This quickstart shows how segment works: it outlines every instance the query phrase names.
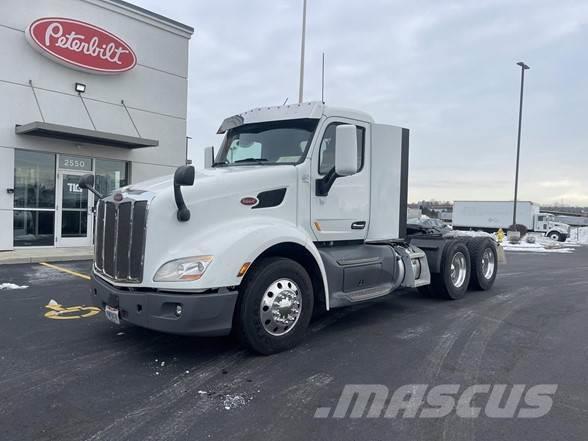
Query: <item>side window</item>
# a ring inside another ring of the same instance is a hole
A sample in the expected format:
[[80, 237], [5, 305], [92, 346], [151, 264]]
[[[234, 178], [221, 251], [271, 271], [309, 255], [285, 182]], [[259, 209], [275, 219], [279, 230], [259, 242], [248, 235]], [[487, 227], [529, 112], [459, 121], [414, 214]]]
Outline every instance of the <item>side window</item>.
[[[335, 166], [335, 155], [336, 133], [336, 127], [344, 123], [331, 123], [325, 130], [319, 151], [319, 174], [324, 175]], [[358, 172], [363, 168], [364, 161], [365, 139], [365, 128], [356, 125], [358, 153]]]

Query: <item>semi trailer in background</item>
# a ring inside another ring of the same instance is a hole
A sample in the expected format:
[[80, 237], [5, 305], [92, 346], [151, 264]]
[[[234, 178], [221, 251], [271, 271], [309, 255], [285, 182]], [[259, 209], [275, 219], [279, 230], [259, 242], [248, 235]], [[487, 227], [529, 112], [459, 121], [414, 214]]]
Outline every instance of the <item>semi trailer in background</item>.
[[[423, 226], [406, 226], [407, 201], [409, 130], [375, 122], [366, 112], [324, 106], [322, 102], [258, 108], [223, 120], [218, 132], [226, 136], [215, 159], [207, 148], [204, 170], [182, 165], [173, 176], [130, 185], [100, 199], [97, 208], [96, 239], [91, 301], [105, 310], [106, 317], [116, 323], [123, 321], [163, 332], [192, 335], [222, 335], [234, 331], [248, 347], [265, 355], [287, 349], [302, 339], [315, 309], [329, 310], [376, 299], [404, 288], [413, 288], [450, 299], [462, 298], [469, 289], [491, 289], [498, 271], [497, 244], [490, 237], [454, 237]], [[80, 186], [95, 192], [90, 174], [81, 179]]]
[[[494, 232], [501, 228], [506, 231], [513, 223], [513, 201], [455, 201], [453, 206], [452, 223], [454, 229], [476, 229], [490, 232]], [[570, 233], [570, 225], [561, 222], [557, 222], [552, 214], [541, 212], [539, 205], [529, 201], [517, 201], [516, 224], [523, 225], [531, 232], [540, 232], [554, 240], [565, 241]]]

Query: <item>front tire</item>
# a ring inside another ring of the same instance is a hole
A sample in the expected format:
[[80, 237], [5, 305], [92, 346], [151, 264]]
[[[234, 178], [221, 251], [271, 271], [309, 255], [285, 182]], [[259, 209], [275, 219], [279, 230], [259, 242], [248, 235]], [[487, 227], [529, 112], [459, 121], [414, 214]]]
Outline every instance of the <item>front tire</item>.
[[562, 235], [557, 231], [550, 231], [546, 236], [555, 241], [561, 242]]
[[290, 349], [299, 343], [305, 335], [313, 312], [314, 296], [311, 279], [305, 269], [298, 263], [288, 258], [276, 257], [261, 259], [248, 273], [242, 285], [237, 311], [236, 324], [237, 331], [241, 341], [252, 350], [261, 354], [268, 355]]
[[496, 247], [491, 239], [487, 238], [473, 238], [468, 244], [468, 248], [470, 252], [472, 270], [471, 271], [470, 288], [477, 290], [488, 290], [492, 288], [496, 278], [498, 266], [498, 259]]

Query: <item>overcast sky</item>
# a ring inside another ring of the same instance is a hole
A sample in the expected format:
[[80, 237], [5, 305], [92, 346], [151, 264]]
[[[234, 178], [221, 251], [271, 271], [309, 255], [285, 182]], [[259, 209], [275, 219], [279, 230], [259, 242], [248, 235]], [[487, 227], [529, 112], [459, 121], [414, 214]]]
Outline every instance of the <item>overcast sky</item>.
[[[413, 1], [369, 0], [356, 1], [308, 0], [307, 53], [305, 100], [320, 100], [321, 52], [326, 52], [326, 104], [357, 108], [371, 113], [378, 122], [399, 125], [411, 129], [409, 200], [512, 199], [515, 165], [520, 69], [515, 63], [522, 59], [532, 67], [526, 74], [519, 198], [544, 203], [574, 203], [588, 206], [588, 1], [509, 0], [459, 1], [417, 0]], [[134, 0], [136, 4], [191, 25], [196, 29], [190, 45], [188, 129], [194, 160], [201, 162], [201, 147], [221, 143], [215, 132], [224, 117], [261, 105], [276, 105], [297, 100], [302, 0], [226, 0], [204, 1], [180, 0]]]

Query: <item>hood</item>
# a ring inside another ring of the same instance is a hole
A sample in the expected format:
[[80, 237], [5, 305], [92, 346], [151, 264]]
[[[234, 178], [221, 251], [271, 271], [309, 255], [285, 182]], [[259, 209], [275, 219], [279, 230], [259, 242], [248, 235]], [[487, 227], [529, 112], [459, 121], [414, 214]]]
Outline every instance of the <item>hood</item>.
[[[255, 182], [264, 186], [269, 180], [279, 187], [280, 180], [284, 180], [286, 176], [296, 177], [295, 166], [291, 165], [246, 165], [248, 166], [217, 167], [206, 169], [195, 170], [195, 178], [194, 185], [190, 187], [182, 187], [182, 191], [186, 195], [196, 192], [200, 193], [199, 189], [215, 186], [217, 191], [222, 189], [228, 186], [232, 183], [239, 182], [245, 185], [251, 185], [255, 186]], [[121, 189], [123, 192], [135, 190], [147, 191], [156, 194], [173, 190], [173, 175], [166, 175], [130, 185]]]

